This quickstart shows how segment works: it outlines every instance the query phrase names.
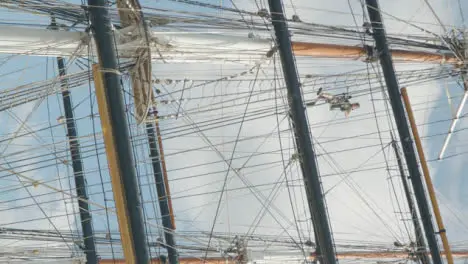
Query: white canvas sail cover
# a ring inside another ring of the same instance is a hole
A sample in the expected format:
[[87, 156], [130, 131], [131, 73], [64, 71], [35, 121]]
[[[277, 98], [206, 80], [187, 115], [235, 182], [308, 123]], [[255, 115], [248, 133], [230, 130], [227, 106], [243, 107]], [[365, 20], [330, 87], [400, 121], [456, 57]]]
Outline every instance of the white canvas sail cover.
[[[269, 40], [263, 40], [219, 34], [174, 32], [170, 33], [153, 31], [151, 39], [151, 54], [152, 60], [162, 60], [168, 62], [202, 62], [206, 61], [221, 63], [231, 62], [247, 64], [253, 64], [261, 60], [272, 46]], [[11, 54], [18, 54], [42, 56], [61, 56], [66, 57], [76, 55], [87, 56], [87, 45], [95, 48], [92, 38], [86, 33], [82, 32], [58, 31], [36, 28], [29, 28], [13, 26], [0, 26], [0, 33], [2, 37], [0, 41], [0, 53]], [[117, 50], [121, 58], [134, 58], [138, 56], [137, 50], [142, 47], [141, 40], [128, 41], [118, 37]]]

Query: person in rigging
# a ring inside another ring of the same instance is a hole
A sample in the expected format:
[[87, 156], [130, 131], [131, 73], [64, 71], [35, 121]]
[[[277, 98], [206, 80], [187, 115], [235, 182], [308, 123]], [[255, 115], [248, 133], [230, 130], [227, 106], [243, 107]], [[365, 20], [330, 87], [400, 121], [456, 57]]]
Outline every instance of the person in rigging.
[[330, 109], [331, 111], [339, 109], [340, 111], [344, 112], [346, 117], [348, 117], [351, 112], [352, 111], [359, 108], [361, 104], [357, 103], [350, 103], [349, 100], [353, 97], [346, 93], [335, 95], [329, 93], [323, 92], [323, 88], [320, 88], [317, 93], [317, 99], [311, 102], [307, 103], [306, 102], [306, 106], [314, 106], [318, 101], [322, 100], [329, 104], [330, 104]]

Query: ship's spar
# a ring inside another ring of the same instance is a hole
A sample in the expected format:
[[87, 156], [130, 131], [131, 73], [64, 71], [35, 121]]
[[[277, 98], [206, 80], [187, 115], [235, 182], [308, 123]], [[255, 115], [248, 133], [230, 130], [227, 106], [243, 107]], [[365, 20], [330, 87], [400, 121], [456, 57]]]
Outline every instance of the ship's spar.
[[[159, 60], [163, 59], [168, 62], [189, 62], [206, 61], [224, 63], [231, 61], [236, 63], [240, 62], [259, 61], [270, 51], [273, 44], [271, 40], [263, 39], [255, 39], [218, 33], [196, 33], [166, 32], [152, 31], [149, 41], [153, 60]], [[87, 46], [95, 48], [94, 42], [87, 33], [67, 31], [56, 31], [45, 29], [8, 26], [0, 26], [0, 33], [3, 37], [0, 41], [0, 53], [42, 56], [87, 56]], [[375, 59], [375, 54], [372, 47], [365, 47], [322, 43], [296, 42], [292, 41], [292, 47], [296, 56], [319, 58], [330, 58], [356, 60], [364, 60]], [[394, 49], [390, 52], [396, 62], [443, 64], [458, 66], [463, 65], [455, 55], [442, 51], [410, 50]], [[135, 28], [118, 30], [117, 49], [120, 58], [136, 58], [138, 48], [144, 44], [141, 39], [135, 39], [134, 35]]]
[[[133, 73], [133, 87], [135, 95], [141, 95], [136, 99], [137, 109], [137, 117], [141, 123], [145, 120], [149, 107], [154, 106], [151, 86], [150, 61], [161, 59], [177, 62], [197, 61], [204, 60], [227, 62], [232, 61], [243, 61], [247, 62], [253, 59], [258, 61], [270, 56], [274, 46], [273, 41], [234, 37], [224, 34], [192, 34], [157, 32], [146, 32], [150, 35], [141, 34], [141, 20], [130, 24], [123, 19], [123, 29], [117, 30], [118, 34], [116, 49], [120, 58], [132, 58], [144, 62], [141, 64], [137, 63]], [[87, 33], [46, 30], [42, 29], [0, 27], [0, 35], [4, 36], [0, 42], [0, 53], [37, 55], [42, 56], [86, 56], [84, 47], [88, 45], [95, 47], [94, 41]], [[375, 48], [367, 46], [353, 46], [319, 43], [293, 42], [292, 49], [296, 56], [302, 56], [318, 58], [335, 58], [368, 61], [376, 58]], [[437, 51], [392, 49], [390, 53], [394, 61], [445, 64], [451, 65], [457, 69], [464, 66], [457, 56], [450, 53]], [[343, 253], [339, 252], [335, 255], [339, 258], [354, 257], [371, 258], [400, 257], [409, 253], [383, 252], [370, 253], [366, 252]], [[205, 53], [197, 47], [217, 41], [227, 45], [212, 47], [216, 52]], [[180, 258], [180, 263], [192, 263], [193, 260]], [[465, 252], [455, 252], [453, 256], [466, 256]], [[131, 12], [125, 14], [121, 12], [121, 18], [132, 16]], [[132, 255], [137, 258], [136, 253], [128, 253], [127, 260], [132, 258]], [[160, 138], [160, 135], [155, 136], [150, 133], [149, 138]], [[227, 51], [240, 51], [235, 54], [225, 52]], [[218, 263], [219, 260], [213, 260], [207, 263]], [[141, 55], [141, 49], [147, 55]], [[125, 244], [131, 241], [121, 240]], [[168, 210], [172, 211], [172, 207], [168, 206]], [[159, 144], [159, 151], [163, 150]], [[168, 194], [162, 196], [168, 198]], [[192, 57], [186, 55], [191, 53]], [[166, 206], [171, 203], [166, 202]], [[101, 263], [106, 263], [104, 259]]]

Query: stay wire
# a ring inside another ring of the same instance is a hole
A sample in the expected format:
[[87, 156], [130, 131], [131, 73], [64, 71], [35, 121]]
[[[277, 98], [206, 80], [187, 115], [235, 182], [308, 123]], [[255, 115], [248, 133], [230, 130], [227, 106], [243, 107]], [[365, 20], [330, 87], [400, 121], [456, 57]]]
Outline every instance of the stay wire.
[[[300, 229], [298, 223], [295, 210], [294, 209], [294, 205], [292, 197], [288, 178], [287, 167], [284, 157], [283, 146], [280, 130], [280, 124], [278, 110], [277, 84], [276, 80], [275, 82], [274, 80], [275, 96], [276, 118], [278, 135], [278, 139], [281, 152], [281, 160], [283, 168], [283, 172], [285, 179], [286, 184], [286, 188], [288, 192], [288, 195], [290, 204], [293, 215], [293, 219], [295, 226], [299, 239], [299, 245], [300, 245], [304, 244], [302, 242]], [[275, 78], [278, 74], [277, 75], [276, 59], [276, 55], [275, 53], [273, 61], [275, 69], [274, 74]], [[307, 261], [307, 259], [305, 251], [303, 247], [300, 247], [300, 251], [301, 250], [304, 257], [304, 261]]]
[[[219, 213], [224, 191], [226, 188], [227, 181], [229, 173], [231, 169], [232, 162], [238, 142], [236, 139], [233, 149], [229, 163], [228, 169], [226, 173], [224, 178], [224, 182], [222, 188], [214, 218], [208, 242], [206, 252], [205, 250], [205, 255], [203, 259], [207, 259], [208, 250], [210, 246], [213, 233]], [[244, 111], [244, 115], [243, 119], [245, 118], [250, 101], [251, 97], [249, 97]], [[243, 125], [243, 121], [240, 124], [237, 135], [236, 137], [239, 138]], [[255, 82], [254, 82], [251, 89], [251, 95], [254, 90], [255, 84]], [[258, 66], [256, 76], [257, 78], [260, 67], [260, 66]]]

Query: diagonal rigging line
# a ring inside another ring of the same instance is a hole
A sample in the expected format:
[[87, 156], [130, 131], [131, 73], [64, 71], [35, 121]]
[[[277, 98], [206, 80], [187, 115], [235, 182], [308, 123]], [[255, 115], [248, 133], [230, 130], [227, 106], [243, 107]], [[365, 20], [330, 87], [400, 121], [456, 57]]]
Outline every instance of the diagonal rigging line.
[[[390, 167], [387, 154], [383, 151], [383, 155], [387, 169], [388, 180], [390, 181], [391, 191], [389, 187], [390, 197], [392, 192], [393, 191], [398, 209], [399, 213], [403, 211], [399, 200], [397, 195], [393, 178], [390, 173]], [[369, 86], [370, 94], [372, 101], [372, 105], [376, 127], [377, 129], [379, 141], [382, 149], [384, 148], [382, 133], [376, 111], [376, 107], [374, 99], [374, 93], [371, 88], [370, 83], [370, 77], [369, 79]], [[371, 64], [372, 68], [375, 74], [379, 77], [378, 79], [380, 83], [381, 87], [382, 98], [387, 99], [386, 93], [384, 87], [386, 86], [382, 82], [381, 72], [379, 67], [376, 71], [376, 69], [372, 63]], [[388, 104], [389, 100], [384, 100], [385, 111], [387, 114], [386, 120], [391, 131], [395, 130], [392, 121], [391, 123], [392, 118], [390, 113], [390, 109]], [[410, 236], [410, 234], [406, 221], [404, 221], [403, 224], [408, 236]], [[391, 204], [395, 212], [396, 210], [393, 201], [394, 200], [390, 198]], [[366, 65], [368, 73], [370, 73], [369, 64]], [[398, 227], [403, 236], [403, 231], [399, 224]], [[399, 221], [397, 214], [394, 214], [397, 222]], [[388, 147], [388, 143], [385, 147]]]
[[[242, 175], [237, 172], [239, 171], [235, 171], [236, 174], [249, 189], [255, 197], [261, 204], [263, 209], [267, 207], [267, 212], [271, 214], [273, 218], [281, 227], [288, 235], [293, 241], [295, 241], [294, 239], [284, 226], [279, 221], [272, 213], [268, 208], [270, 206], [285, 220], [289, 222], [289, 220], [276, 206], [272, 205], [269, 206], [265, 204], [265, 203], [262, 199], [268, 202], [270, 199], [265, 197], [262, 192], [258, 192], [260, 191], [246, 178]], [[277, 185], [278, 183], [279, 182], [274, 183]], [[295, 223], [291, 223], [291, 225], [293, 224]]]
[[[432, 35], [435, 37], [439, 38], [453, 53], [460, 61], [464, 61], [462, 56], [458, 53], [458, 50], [455, 50], [452, 45], [450, 45], [444, 37], [438, 34], [428, 30], [413, 23], [411, 23], [403, 19], [397, 17], [389, 13], [385, 12], [381, 9], [377, 10], [376, 11], [393, 18], [394, 19], [403, 23], [405, 23], [428, 34]], [[364, 5], [368, 8], [375, 9], [377, 8], [367, 5]]]
[[[218, 156], [222, 158], [224, 162], [228, 164], [229, 165], [229, 169], [233, 169], [234, 172], [240, 177], [238, 172], [234, 169], [232, 168], [231, 163], [228, 162], [224, 156], [214, 145], [207, 137], [199, 127], [190, 117], [187, 113], [182, 117], [187, 120], [191, 123], [191, 124], [197, 131], [202, 137], [205, 142], [218, 154]], [[180, 104], [180, 102], [178, 102], [178, 108], [179, 106], [182, 111], [184, 111], [183, 107]], [[209, 248], [209, 244], [206, 251], [206, 253], [208, 253]], [[174, 99], [172, 95], [168, 93], [171, 98]], [[253, 67], [252, 69], [253, 69], [260, 66], [260, 65]], [[212, 237], [213, 236], [210, 236], [210, 242]], [[165, 89], [164, 85], [162, 87]], [[258, 75], [258, 70], [257, 73]], [[206, 254], [205, 257], [206, 259]]]
[[[266, 214], [266, 212], [269, 212], [274, 217], [272, 213], [267, 209], [271, 206], [272, 202], [276, 199], [280, 189], [281, 184], [287, 181], [288, 180], [284, 179], [286, 175], [286, 170], [292, 163], [292, 161], [289, 161], [285, 166], [282, 173], [274, 183], [275, 183], [270, 193], [266, 199], [265, 197], [265, 199], [267, 203], [266, 204], [262, 204], [262, 208], [261, 209], [258, 213], [249, 229], [246, 234], [247, 237], [254, 233], [259, 224], [263, 218]], [[293, 224], [295, 223], [288, 220], [289, 224]], [[296, 245], [298, 245], [292, 237], [291, 238]], [[286, 229], [285, 227], [282, 228]]]
[[[187, 113], [186, 115], [185, 113], [184, 118], [188, 120], [191, 124], [197, 131], [197, 133], [201, 135], [203, 139], [209, 146], [209, 147], [213, 149], [216, 153], [232, 170], [236, 175], [245, 185], [250, 187], [249, 190], [260, 203], [264, 206], [264, 202], [262, 200], [266, 200], [266, 197], [264, 197], [263, 193], [258, 191], [246, 178], [235, 169], [233, 169], [229, 162], [227, 160], [224, 156], [207, 137], [199, 127], [190, 117]], [[274, 219], [285, 231], [289, 236], [293, 239], [292, 237], [282, 224], [274, 217]], [[283, 215], [285, 214], [282, 214], [283, 218], [288, 219]], [[275, 209], [278, 211], [280, 211], [274, 207], [272, 208]], [[171, 97], [173, 96], [169, 94]]]
[[[26, 123], [27, 121], [42, 103], [46, 97], [42, 97], [37, 101], [33, 108], [28, 114], [10, 139], [6, 144], [0, 154], [1, 156], [5, 153], [9, 146], [23, 128], [23, 127], [27, 126]], [[56, 85], [59, 83], [59, 76], [58, 76], [54, 79], [56, 79], [55, 84], [50, 87], [45, 93], [47, 95], [49, 90], [54, 90]], [[73, 58], [69, 60], [66, 66], [67, 69], [70, 66], [74, 59], [74, 56]], [[16, 116], [15, 120], [17, 120], [18, 121]], [[11, 116], [12, 113], [9, 112]]]
[[429, 2], [428, 0], [424, 0], [430, 10], [433, 14], [434, 16], [437, 20], [445, 32], [447, 32], [447, 29], [443, 23], [440, 18], [435, 11], [432, 6]]
[[[275, 185], [266, 199], [269, 204], [263, 205], [261, 209], [255, 218], [252, 224], [249, 228], [246, 234], [247, 237], [254, 233], [256, 229], [267, 212], [268, 212], [274, 217], [272, 213], [269, 211], [268, 207], [270, 207], [273, 201], [276, 199], [280, 189], [279, 188], [283, 182], [287, 182], [287, 168], [291, 165], [292, 161], [291, 159], [286, 165], [283, 156], [281, 138], [280, 134], [278, 134], [280, 146], [282, 157], [283, 171], [277, 180]], [[275, 103], [277, 115], [276, 116], [277, 125], [275, 126], [274, 130], [280, 131], [280, 125], [287, 115], [280, 121], [278, 117], [278, 105], [277, 100], [275, 100]], [[294, 214], [294, 222], [291, 222], [291, 224], [295, 224], [299, 236], [299, 230], [297, 226], [297, 222]], [[303, 248], [296, 242], [294, 238], [291, 237], [292, 241], [303, 251]], [[277, 93], [276, 81], [274, 81], [275, 87], [275, 99], [277, 98]], [[283, 176], [286, 178], [285, 180], [282, 180]], [[286, 230], [286, 228], [282, 226], [282, 228]], [[275, 75], [276, 73], [276, 67], [275, 68]], [[274, 61], [274, 67], [276, 65]], [[301, 252], [304, 254], [306, 252]], [[289, 193], [289, 187], [288, 190]]]
[[[273, 189], [270, 193], [268, 197], [264, 198], [266, 200], [267, 204], [262, 204], [262, 208], [254, 220], [254, 222], [257, 222], [256, 226], [257, 226], [263, 217], [263, 216], [268, 210], [268, 206], [269, 208], [274, 199], [275, 198], [271, 197], [277, 194], [273, 194], [278, 188], [278, 187], [282, 182], [280, 181], [283, 177], [285, 173], [284, 170], [283, 172], [279, 177], [277, 180]], [[273, 130], [274, 133], [279, 127], [279, 124], [287, 117], [284, 117]], [[254, 229], [254, 230], [250, 231], [253, 225], [252, 225], [247, 232], [247, 237], [251, 232], [252, 234], [256, 228], [256, 227]], [[285, 216], [281, 214], [281, 211], [280, 214], [285, 220], [289, 221]], [[275, 211], [280, 211], [275, 207], [273, 208], [277, 210]], [[270, 211], [270, 213], [274, 218], [274, 216]], [[265, 140], [269, 138], [270, 137], [266, 137]], [[252, 154], [249, 158], [249, 160], [252, 156]], [[245, 166], [247, 162], [243, 164]], [[260, 216], [262, 213], [263, 212], [262, 216]], [[260, 146], [264, 144], [262, 142], [262, 144]], [[256, 219], [260, 217], [260, 219]], [[289, 166], [289, 165], [290, 164], [286, 165]]]
[[[347, 186], [353, 190], [356, 194], [363, 202], [373, 213], [382, 223], [388, 230], [391, 233], [392, 237], [397, 238], [397, 237], [394, 232], [381, 215], [379, 215], [373, 207], [372, 207], [370, 202], [366, 201], [363, 194], [365, 194], [361, 188], [357, 184], [353, 184], [349, 181], [353, 180], [348, 177], [346, 178], [341, 174], [338, 174], [342, 179], [345, 178], [345, 179], [344, 180]], [[343, 171], [337, 162], [333, 158], [319, 142], [317, 142], [317, 145], [321, 147], [327, 156], [329, 157], [330, 161], [327, 160], [327, 161], [331, 166], [330, 162], [334, 164], [335, 170], [339, 170]], [[384, 150], [385, 149], [380, 149], [379, 152]], [[391, 144], [387, 144], [387, 148], [389, 145]], [[359, 192], [358, 188], [361, 189]]]
[[[20, 125], [11, 138], [7, 143], [3, 149], [2, 154], [6, 152], [9, 146], [17, 136], [20, 131], [24, 128], [33, 135], [35, 139], [42, 143], [44, 142], [38, 137], [36, 133], [26, 124], [27, 120], [31, 117], [35, 110], [41, 105], [45, 98], [43, 97], [38, 100], [34, 106], [25, 118], [24, 122], [14, 113], [9, 109], [7, 109], [7, 113], [17, 121]], [[33, 197], [28, 188], [26, 188], [25, 183], [18, 176], [18, 174], [15, 174], [18, 180], [24, 188], [28, 193], [40, 210], [52, 225], [56, 229], [57, 229], [53, 222], [52, 223], [50, 219], [34, 197]], [[48, 90], [54, 89], [58, 82], [59, 77], [57, 77], [54, 85], [51, 86]], [[54, 151], [50, 150], [53, 155], [55, 155], [59, 159]], [[9, 162], [5, 160], [8, 166], [11, 168]], [[72, 60], [70, 60], [67, 67], [71, 64]], [[71, 247], [67, 244], [67, 245], [71, 251]], [[47, 92], [44, 94], [48, 94], [48, 91]]]
[[[41, 105], [45, 98], [41, 98], [35, 105], [23, 122], [16, 114], [11, 111], [11, 109], [7, 109], [7, 113], [20, 124], [19, 128], [16, 131], [14, 135], [4, 148], [2, 152], [3, 153], [7, 152], [8, 147], [11, 143], [16, 137], [16, 136], [24, 127], [26, 131], [31, 133], [36, 140], [40, 143], [45, 143], [26, 123], [31, 116], [35, 109], [36, 109]], [[29, 190], [25, 185], [24, 181], [19, 178], [17, 174], [15, 174], [18, 180], [27, 192], [30, 197], [38, 207], [54, 228], [58, 232], [57, 228], [47, 215], [43, 209], [32, 195]], [[58, 159], [60, 159], [55, 151], [49, 148], [52, 154]], [[5, 160], [8, 166], [12, 169], [8, 161]], [[54, 85], [49, 88], [54, 90]], [[67, 244], [68, 248], [71, 250], [70, 246]]]
[[[294, 209], [294, 204], [293, 199], [291, 193], [291, 189], [288, 181], [287, 174], [287, 170], [293, 159], [291, 158], [290, 162], [286, 166], [284, 157], [283, 146], [279, 125], [278, 115], [276, 115], [277, 124], [278, 132], [278, 138], [279, 144], [281, 151], [281, 157], [283, 168], [283, 173], [285, 176], [286, 183], [286, 187], [291, 208], [292, 211], [294, 224], [298, 235], [300, 244], [302, 245], [301, 231], [300, 233], [301, 228], [298, 223], [296, 213]], [[274, 75], [275, 79], [274, 83], [275, 89], [275, 99], [278, 99], [277, 92], [278, 92], [276, 79], [278, 71], [277, 72], [276, 64], [274, 64]], [[302, 252], [305, 261], [307, 262], [307, 259], [305, 251], [303, 247], [299, 245], [299, 247]], [[288, 105], [285, 100], [284, 94], [281, 93], [284, 106]], [[275, 100], [276, 113], [278, 111], [278, 100]], [[291, 121], [290, 118], [288, 124], [290, 130], [291, 128]], [[295, 201], [297, 200], [295, 192], [294, 194]], [[303, 193], [301, 192], [301, 196], [303, 200]], [[292, 142], [294, 145], [294, 136]], [[276, 60], [276, 53], [274, 58]], [[296, 211], [297, 209], [297, 202], [296, 204]], [[291, 177], [292, 179], [292, 172]]]
[[[206, 259], [211, 242], [213, 233], [219, 213], [224, 192], [226, 188], [229, 172], [230, 174], [232, 163], [238, 143], [238, 140], [243, 127], [244, 122], [251, 99], [251, 97], [255, 87], [255, 80], [250, 91], [250, 96], [249, 96], [245, 107], [244, 112], [241, 123], [240, 123], [238, 132], [236, 137], [236, 141], [233, 148], [231, 155], [231, 157], [229, 160], [228, 169], [225, 174], [224, 181], [218, 202], [217, 207], [213, 221], [207, 246], [205, 253], [204, 259]], [[257, 68], [256, 79], [258, 76], [258, 74], [260, 67]]]
[[[155, 225], [155, 224], [149, 221], [145, 221], [146, 224], [153, 227], [164, 230], [164, 232], [173, 234], [174, 235], [178, 237], [197, 244], [204, 245], [203, 241], [192, 236], [183, 234], [178, 232], [176, 232], [172, 229], [164, 227], [159, 225]], [[163, 241], [157, 241], [159, 242], [157, 243], [166, 248], [170, 248], [177, 249], [180, 253], [184, 248], [180, 246], [171, 246], [167, 244]], [[203, 262], [203, 259], [194, 255], [192, 255], [192, 257], [197, 259], [201, 262]]]
[[[179, 101], [181, 102], [183, 99], [184, 93], [186, 89], [185, 90], [186, 86], [186, 81], [184, 80], [183, 86]], [[176, 113], [176, 119], [178, 118], [180, 111], [181, 105], [183, 104], [179, 104], [179, 106]], [[191, 87], [187, 88], [190, 90], [193, 86], [194, 85], [192, 81]]]
[[[184, 212], [193, 210], [198, 208], [203, 207], [217, 203], [216, 202], [211, 201], [213, 202], [208, 202], [200, 205], [194, 206], [192, 206], [183, 210], [178, 210], [178, 212]], [[267, 186], [276, 184], [278, 182], [270, 182], [272, 183], [268, 183], [260, 185], [261, 186]], [[265, 171], [265, 169], [261, 168], [263, 169], [252, 171], [251, 174], [263, 171]], [[280, 166], [278, 165], [274, 165], [276, 166], [271, 166], [266, 168], [266, 169], [270, 169], [275, 168]], [[243, 195], [238, 196], [234, 195], [231, 195], [231, 197], [242, 197]], [[214, 191], [210, 193], [218, 193], [218, 191]], [[188, 195], [184, 197], [190, 197], [194, 195], [192, 195]], [[234, 188], [237, 189], [246, 189], [244, 188]], [[0, 212], [4, 210], [2, 209], [0, 209]], [[221, 182], [222, 180], [220, 181], [215, 181], [217, 182]], [[259, 186], [258, 184], [257, 186]], [[201, 195], [203, 195], [202, 193]]]
[[48, 184], [44, 182], [40, 182], [32, 178], [15, 171], [11, 169], [6, 168], [1, 165], [0, 166], [0, 171], [6, 171], [12, 174], [14, 174], [23, 179], [27, 180], [30, 184], [35, 185], [40, 185], [48, 189], [50, 189], [56, 192], [62, 193], [66, 195], [79, 200], [95, 206], [106, 211], [109, 211], [115, 213], [115, 210], [112, 209], [95, 202], [90, 201], [89, 199], [85, 199], [78, 196], [72, 194]]
[[[9, 109], [7, 109], [7, 113], [15, 119], [20, 125], [11, 138], [7, 143], [2, 151], [2, 155], [6, 152], [9, 146], [17, 136], [18, 133], [25, 127], [32, 132], [35, 137], [39, 142], [41, 141], [33, 131], [26, 124], [27, 120], [31, 117], [34, 112], [34, 110], [38, 108], [44, 100], [46, 98], [42, 97], [39, 101], [38, 100], [26, 117], [24, 121], [21, 121], [20, 118]], [[17, 173], [15, 174], [17, 179], [21, 184], [27, 192], [30, 197], [38, 207], [42, 213], [57, 232], [58, 232], [57, 228], [37, 201], [26, 186], [24, 182], [20, 178]], [[69, 249], [72, 250], [71, 248], [62, 236], [62, 238]], [[53, 84], [48, 90], [52, 90], [55, 88]], [[8, 161], [5, 159], [8, 166], [11, 167]]]
[[[7, 113], [21, 125], [24, 130], [30, 134], [40, 143], [41, 143], [42, 148], [47, 148], [50, 152], [50, 153], [56, 157], [56, 159], [60, 161], [65, 164], [66, 159], [65, 158], [61, 158], [57, 155], [57, 151], [54, 148], [56, 144], [55, 143], [47, 144], [46, 143], [41, 137], [37, 135], [36, 131], [34, 131], [31, 127], [26, 124], [27, 120], [27, 119], [23, 121], [13, 112], [9, 109], [8, 108]], [[52, 130], [53, 126], [50, 125], [49, 126]], [[31, 111], [34, 112], [34, 109]], [[29, 120], [29, 115], [28, 118]], [[64, 142], [66, 141], [61, 141]]]
[[[279, 130], [279, 125], [278, 125], [274, 127], [270, 133], [266, 134], [264, 139], [251, 154], [247, 156], [243, 156], [242, 158], [247, 157], [247, 160], [240, 167], [236, 169], [236, 172], [238, 172], [244, 168], [245, 168], [249, 161], [255, 156], [263, 154], [268, 152], [258, 152], [259, 150], [275, 132], [278, 128]], [[251, 188], [255, 186], [249, 181], [242, 174], [242, 180], [245, 185], [249, 188]], [[262, 198], [268, 202], [269, 201], [270, 201], [268, 205], [265, 205], [262, 201], [262, 210], [263, 208], [267, 209], [271, 203], [271, 202], [270, 198], [266, 198], [264, 197]], [[273, 205], [273, 209], [274, 209], [282, 216], [284, 220], [289, 221], [286, 216], [283, 215], [279, 209], [274, 206]], [[279, 124], [286, 119], [286, 115], [279, 123]], [[229, 179], [230, 180], [234, 179], [232, 175]], [[239, 142], [242, 140], [236, 140], [234, 142]], [[272, 213], [270, 211], [269, 213], [274, 217]], [[281, 175], [280, 177], [278, 180], [281, 180]], [[274, 185], [277, 186], [278, 182]], [[247, 234], [249, 233], [248, 231]]]
[[[249, 161], [258, 153], [262, 153], [263, 152], [259, 152], [260, 148], [264, 145], [271, 136], [275, 134], [275, 132], [279, 129], [279, 125], [286, 119], [286, 115], [281, 121], [279, 121], [277, 125], [273, 128], [271, 132], [267, 134], [267, 135], [262, 142], [262, 143], [257, 146], [257, 147], [242, 165], [238, 170], [245, 168]], [[252, 185], [249, 181], [248, 185]]]
[[[47, 220], [53, 227], [62, 239], [63, 241], [70, 250], [73, 251], [70, 246], [69, 244], [60, 232], [54, 223], [41, 206], [40, 203], [38, 203], [37, 199], [33, 196], [31, 192], [28, 188], [25, 183], [18, 175], [19, 174], [15, 174], [15, 175], [17, 179], [21, 184], [24, 190], [26, 190], [26, 191], [30, 197], [34, 202], [37, 206], [41, 212]], [[11, 167], [8, 161], [7, 161], [5, 157], [4, 159], [8, 166], [8, 167], [12, 168]]]
[[[330, 187], [327, 191], [324, 192], [324, 195], [326, 195], [329, 193], [344, 181], [348, 179], [352, 174], [361, 168], [365, 165], [377, 155], [390, 145], [390, 143], [384, 147], [380, 149], [374, 153], [366, 160], [357, 166], [346, 175], [345, 176], [341, 176], [341, 180], [334, 185]], [[318, 143], [319, 145], [321, 144], [319, 143]]]
[[3, 155], [7, 150], [9, 146], [17, 136], [26, 124], [26, 122], [32, 115], [35, 111], [40, 105], [43, 102], [44, 98], [39, 99], [41, 100], [36, 101], [36, 103], [34, 106], [25, 118], [25, 120], [21, 122], [19, 127], [18, 128], [7, 143], [5, 145], [3, 149], [0, 154], [1, 155]]
[[456, 1], [458, 2], [458, 7], [460, 14], [461, 19], [463, 27], [463, 30], [464, 32], [466, 27], [465, 20], [463, 9], [461, 4], [461, 0]]
[[[244, 183], [246, 186], [247, 184], [251, 191], [251, 192], [255, 191], [259, 191], [257, 190], [256, 190], [255, 186], [251, 185], [251, 183], [247, 182], [246, 182], [244, 177], [238, 175]], [[264, 202], [261, 201], [259, 197], [255, 196], [259, 201], [262, 205], [263, 206], [265, 206]], [[282, 213], [281, 216], [288, 221], [284, 215]], [[272, 206], [272, 207], [278, 211], [278, 209], [276, 207]], [[277, 221], [278, 223], [278, 221], [275, 217], [275, 221]], [[265, 200], [267, 199], [263, 197], [264, 201]], [[277, 182], [273, 183], [276, 184], [277, 184]], [[280, 225], [282, 224], [280, 223], [279, 223]], [[283, 225], [282, 228], [284, 228]], [[254, 194], [256, 194], [255, 192]], [[271, 212], [270, 213], [271, 215]]]
[[[60, 189], [64, 189], [62, 181], [60, 175], [61, 173], [59, 168], [60, 162], [62, 163], [66, 162], [64, 160], [60, 160], [56, 155], [55, 166]], [[69, 208], [66, 204], [66, 198], [64, 194], [62, 194], [62, 198], [65, 205], [65, 212], [67, 215], [67, 220], [69, 229], [72, 234], [73, 232], [73, 225], [70, 220]], [[54, 133], [54, 129], [49, 129], [50, 137], [51, 135], [52, 145], [51, 152], [56, 153], [57, 149], [56, 139]], [[77, 222], [77, 212], [75, 206], [72, 206], [72, 209], [71, 209], [76, 230], [79, 230], [78, 223], [82, 221], [81, 216]], [[47, 109], [48, 123], [50, 127], [52, 127], [50, 103], [49, 102], [49, 98], [47, 98]], [[70, 189], [72, 185], [68, 168], [65, 173], [68, 177], [68, 185]], [[57, 92], [56, 100], [57, 98], [57, 103], [60, 107], [60, 100]], [[67, 129], [63, 127], [64, 129], [65, 135], [68, 135]], [[75, 239], [74, 244], [78, 246], [79, 244]], [[62, 114], [62, 110], [59, 106], [60, 114]], [[48, 68], [46, 68], [46, 76], [48, 73]], [[38, 137], [35, 133], [33, 136]], [[42, 140], [42, 138], [38, 138], [38, 140]], [[69, 145], [72, 145], [71, 141]], [[47, 59], [47, 64], [49, 61]], [[73, 200], [70, 201], [73, 202]], [[84, 248], [79, 248], [82, 249]]]
[[[19, 173], [13, 170], [0, 165], [0, 171], [6, 171], [12, 174], [14, 174], [18, 177], [24, 180], [33, 185], [39, 185], [52, 190], [56, 192], [64, 194], [70, 197], [84, 202], [106, 211], [107, 212], [116, 213], [115, 209], [106, 207], [106, 206], [100, 204], [92, 201], [91, 200], [82, 198], [50, 185], [44, 182], [40, 182], [36, 180], [21, 173]], [[164, 228], [160, 226], [153, 223], [147, 222], [148, 224], [158, 228]]]

